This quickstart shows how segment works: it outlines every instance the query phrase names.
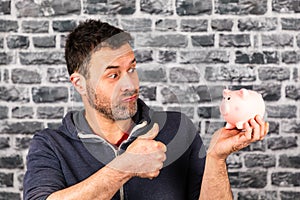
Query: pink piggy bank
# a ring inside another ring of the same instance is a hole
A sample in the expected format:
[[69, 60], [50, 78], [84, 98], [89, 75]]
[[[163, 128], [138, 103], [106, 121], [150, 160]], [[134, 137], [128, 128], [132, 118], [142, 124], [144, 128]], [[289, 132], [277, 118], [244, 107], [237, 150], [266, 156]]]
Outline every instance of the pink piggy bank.
[[243, 129], [243, 124], [249, 120], [249, 119], [253, 118], [257, 115], [264, 116], [265, 110], [265, 104], [261, 94], [251, 90], [243, 89], [232, 91], [224, 88], [223, 93], [223, 99], [220, 106], [220, 110], [221, 114], [227, 123], [225, 127], [227, 129], [231, 129], [236, 127], [238, 129]]

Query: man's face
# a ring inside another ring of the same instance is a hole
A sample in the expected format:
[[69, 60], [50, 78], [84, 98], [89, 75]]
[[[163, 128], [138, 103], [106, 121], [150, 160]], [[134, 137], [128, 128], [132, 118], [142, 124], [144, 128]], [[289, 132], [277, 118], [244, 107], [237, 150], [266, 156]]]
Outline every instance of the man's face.
[[125, 120], [133, 117], [137, 110], [137, 100], [139, 93], [139, 81], [136, 69], [136, 62], [134, 54], [129, 44], [126, 44], [117, 49], [111, 49], [107, 47], [102, 48], [91, 56], [89, 74], [90, 72], [90, 77], [87, 81], [87, 98], [90, 105], [92, 107], [99, 113], [105, 117], [114, 121], [119, 120]]

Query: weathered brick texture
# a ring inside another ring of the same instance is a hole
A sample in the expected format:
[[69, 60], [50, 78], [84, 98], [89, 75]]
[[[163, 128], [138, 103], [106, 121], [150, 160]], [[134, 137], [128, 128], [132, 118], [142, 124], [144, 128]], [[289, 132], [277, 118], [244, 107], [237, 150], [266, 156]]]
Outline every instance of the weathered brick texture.
[[0, 3], [0, 187], [0, 199], [7, 200], [22, 199], [22, 182], [25, 170], [26, 154], [33, 134], [46, 127], [57, 128], [67, 111], [82, 109], [81, 97], [70, 84], [64, 56], [64, 49], [67, 34], [83, 20], [89, 18], [98, 18], [118, 26], [132, 33], [133, 39], [132, 44], [138, 65], [138, 71], [141, 84], [140, 95], [153, 109], [180, 111], [192, 119], [207, 146], [213, 133], [225, 124], [220, 115], [219, 106], [223, 88], [235, 89], [246, 88], [260, 92], [266, 103], [266, 112], [265, 118], [270, 124], [269, 134], [263, 141], [255, 142], [241, 151], [228, 156], [227, 163], [235, 200], [254, 200], [259, 199], [276, 200], [300, 200], [300, 103], [300, 49], [300, 5], [299, 0], [122, 0], [3, 0]]

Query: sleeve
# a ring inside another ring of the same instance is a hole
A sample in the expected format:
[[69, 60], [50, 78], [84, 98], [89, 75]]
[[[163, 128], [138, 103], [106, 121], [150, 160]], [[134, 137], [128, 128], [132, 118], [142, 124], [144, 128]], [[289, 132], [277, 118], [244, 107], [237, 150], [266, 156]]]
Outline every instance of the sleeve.
[[42, 200], [47, 198], [50, 194], [54, 192], [62, 189], [66, 187], [65, 180], [61, 168], [60, 163], [53, 150], [51, 147], [50, 142], [40, 134], [34, 136], [31, 142], [29, 150], [27, 157], [27, 170], [24, 177], [24, 188], [23, 195], [25, 200]]
[[191, 200], [197, 200], [199, 199], [202, 181], [203, 176], [204, 172], [206, 156], [206, 149], [199, 134], [197, 132], [195, 128], [193, 123], [190, 121], [187, 123], [189, 124], [189, 128], [188, 130], [196, 132], [195, 137], [191, 145], [190, 160], [189, 164], [188, 181], [189, 185], [188, 186], [188, 199]]

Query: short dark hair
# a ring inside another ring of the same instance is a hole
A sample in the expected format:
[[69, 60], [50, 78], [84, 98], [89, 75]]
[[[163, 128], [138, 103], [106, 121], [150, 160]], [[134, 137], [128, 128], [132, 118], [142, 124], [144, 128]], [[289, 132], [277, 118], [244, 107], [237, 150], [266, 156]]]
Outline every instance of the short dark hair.
[[90, 60], [91, 54], [99, 49], [104, 46], [109, 47], [113, 49], [118, 48], [127, 43], [132, 39], [129, 33], [126, 32], [119, 28], [113, 26], [107, 23], [96, 20], [90, 19], [80, 23], [68, 36], [66, 41], [65, 52], [65, 57], [69, 74], [71, 75], [72, 73], [77, 72], [81, 73], [85, 78], [89, 78], [89, 69], [88, 65]]

